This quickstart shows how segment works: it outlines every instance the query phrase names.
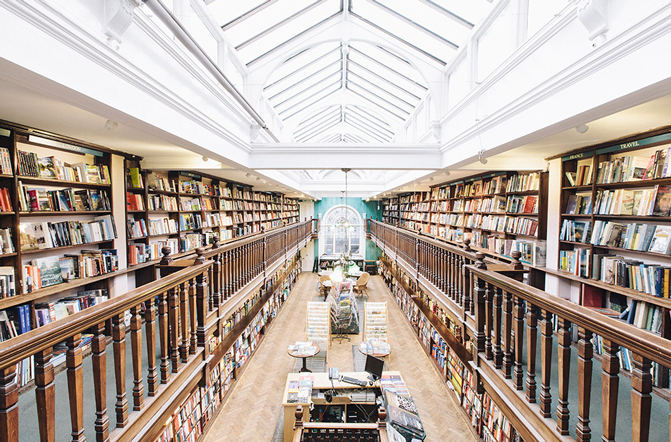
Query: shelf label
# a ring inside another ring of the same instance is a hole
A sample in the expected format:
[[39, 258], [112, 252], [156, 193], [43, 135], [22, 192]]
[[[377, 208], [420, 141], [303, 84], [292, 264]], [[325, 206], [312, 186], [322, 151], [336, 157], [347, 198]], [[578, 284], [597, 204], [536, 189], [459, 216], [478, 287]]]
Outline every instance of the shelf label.
[[7, 137], [9, 137], [11, 135], [11, 131], [7, 129], [0, 128], [0, 136]]
[[201, 177], [200, 175], [189, 172], [181, 171], [180, 174], [181, 175], [197, 179], [201, 179]]
[[660, 142], [667, 141], [671, 141], [671, 133], [663, 134], [651, 137], [620, 144], [613, 146], [608, 147], [597, 150], [597, 155], [610, 153], [628, 149], [636, 147], [640, 147]]
[[577, 159], [588, 158], [592, 157], [594, 155], [594, 151], [585, 151], [587, 152], [583, 152], [570, 155], [563, 157], [562, 158], [562, 162], [573, 160]]
[[99, 157], [103, 157], [103, 153], [97, 150], [92, 149], [76, 145], [61, 142], [53, 140], [32, 135], [29, 135], [28, 140], [31, 142], [45, 145], [62, 149], [72, 151], [83, 154], [88, 154]]

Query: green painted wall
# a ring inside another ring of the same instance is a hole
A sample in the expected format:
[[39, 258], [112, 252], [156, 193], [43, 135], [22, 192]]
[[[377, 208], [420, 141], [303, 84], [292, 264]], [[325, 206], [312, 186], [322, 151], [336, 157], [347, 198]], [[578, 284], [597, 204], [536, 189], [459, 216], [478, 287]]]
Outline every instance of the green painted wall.
[[[360, 217], [365, 213], [366, 217], [381, 220], [382, 218], [382, 206], [380, 202], [378, 210], [378, 201], [366, 202], [359, 198], [348, 198], [348, 205], [359, 212]], [[341, 205], [344, 201], [340, 198], [333, 198], [324, 198], [314, 203], [314, 218], [323, 217], [329, 209], [335, 206]], [[381, 251], [371, 240], [366, 240], [366, 251], [365, 260], [376, 260], [379, 255], [381, 255]], [[319, 252], [319, 241], [315, 239], [315, 260], [318, 256]]]

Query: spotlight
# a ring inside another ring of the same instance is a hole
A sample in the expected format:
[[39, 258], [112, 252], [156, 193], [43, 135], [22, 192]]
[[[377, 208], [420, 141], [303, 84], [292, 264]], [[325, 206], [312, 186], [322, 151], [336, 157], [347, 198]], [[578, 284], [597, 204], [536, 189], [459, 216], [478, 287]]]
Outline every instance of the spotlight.
[[445, 175], [448, 176], [450, 175], [450, 171], [445, 171]]
[[256, 181], [260, 181], [261, 179], [262, 178], [258, 177], [257, 176]]
[[248, 178], [252, 175], [250, 173], [246, 173], [246, 177]]
[[202, 156], [202, 161], [204, 162], [208, 162], [209, 160], [210, 159], [206, 156]]
[[117, 131], [119, 124], [116, 122], [108, 119], [105, 124], [105, 127], [108, 131], [115, 132]]
[[583, 134], [587, 132], [589, 128], [590, 127], [586, 124], [582, 124], [582, 125], [576, 127], [575, 129], [578, 133]]
[[485, 150], [483, 149], [478, 152], [478, 159], [481, 164], [487, 164], [488, 160], [485, 158], [484, 159]]
[[430, 181], [434, 181], [434, 177], [430, 177]]

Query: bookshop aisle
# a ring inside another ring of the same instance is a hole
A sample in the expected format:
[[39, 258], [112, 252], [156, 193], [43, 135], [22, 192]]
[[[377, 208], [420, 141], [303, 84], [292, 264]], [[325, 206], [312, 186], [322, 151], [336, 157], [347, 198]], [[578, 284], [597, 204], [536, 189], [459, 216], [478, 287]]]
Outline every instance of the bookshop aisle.
[[[313, 273], [301, 273], [284, 307], [232, 391], [215, 422], [205, 438], [205, 442], [248, 441], [272, 441], [278, 423], [282, 418], [282, 398], [287, 374], [293, 370], [296, 360], [287, 355], [287, 347], [296, 341], [305, 339], [305, 326], [308, 301], [318, 300], [318, 276]], [[470, 426], [452, 395], [439, 377], [400, 310], [395, 303], [381, 277], [375, 276], [368, 283], [368, 301], [388, 301], [389, 338], [392, 346], [392, 359], [384, 370], [397, 370], [401, 372], [416, 403], [427, 434], [427, 441], [455, 441], [464, 442], [477, 440], [471, 431]], [[339, 367], [341, 371], [353, 371], [353, 346], [358, 345], [361, 336], [351, 335], [352, 341], [335, 342], [328, 349], [329, 366]]]

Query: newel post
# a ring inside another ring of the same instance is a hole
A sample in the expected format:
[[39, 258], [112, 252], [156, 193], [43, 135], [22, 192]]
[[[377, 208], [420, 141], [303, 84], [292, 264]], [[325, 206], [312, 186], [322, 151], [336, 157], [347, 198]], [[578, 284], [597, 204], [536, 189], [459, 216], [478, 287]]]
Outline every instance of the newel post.
[[[476, 331], [474, 337], [475, 353], [481, 353], [485, 352], [485, 322], [486, 286], [486, 282], [482, 279], [476, 276], [474, 287], [474, 297], [475, 311]], [[478, 252], [476, 255], [477, 260], [475, 264], [476, 269], [487, 270], [487, 267], [484, 261], [485, 253]]]
[[[169, 247], [163, 247], [160, 252], [164, 255], [159, 263], [160, 266], [165, 266], [170, 265], [173, 261], [173, 260], [170, 256], [171, 252], [171, 248]], [[168, 275], [168, 273], [167, 269], [162, 268], [161, 271], [161, 277], [164, 277]]]

